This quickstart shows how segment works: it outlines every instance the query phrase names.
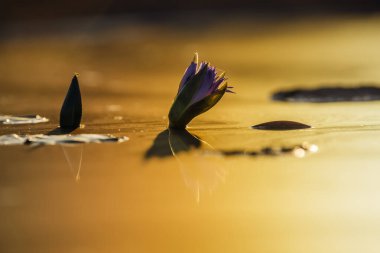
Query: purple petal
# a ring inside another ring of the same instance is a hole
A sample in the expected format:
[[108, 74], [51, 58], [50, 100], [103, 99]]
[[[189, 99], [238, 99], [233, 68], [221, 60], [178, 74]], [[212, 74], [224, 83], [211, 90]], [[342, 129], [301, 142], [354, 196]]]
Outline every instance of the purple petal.
[[205, 77], [202, 81], [202, 83], [199, 89], [194, 97], [193, 96], [192, 103], [194, 103], [200, 101], [200, 100], [209, 95], [212, 93], [212, 88], [216, 75], [216, 71], [214, 67], [207, 66], [209, 65], [205, 63], [201, 66], [203, 66], [207, 68], [207, 73]]
[[189, 66], [186, 70], [182, 79], [179, 85], [178, 93], [179, 93], [187, 82], [195, 75], [197, 68], [197, 63], [193, 62], [191, 62]]
[[220, 78], [214, 81], [213, 85], [212, 86], [211, 93], [215, 92], [223, 82], [224, 81], [227, 79], [223, 77]]
[[207, 63], [205, 62], [201, 62], [198, 67], [197, 72], [197, 73], [200, 72], [201, 69], [205, 67], [206, 64], [207, 66]]

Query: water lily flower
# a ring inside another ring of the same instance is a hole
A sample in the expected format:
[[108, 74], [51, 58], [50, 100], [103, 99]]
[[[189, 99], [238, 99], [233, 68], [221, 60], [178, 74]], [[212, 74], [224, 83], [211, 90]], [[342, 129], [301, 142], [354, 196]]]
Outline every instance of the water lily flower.
[[234, 88], [227, 85], [224, 73], [218, 74], [216, 68], [212, 66], [207, 62], [202, 62], [198, 65], [198, 56], [196, 52], [193, 60], [185, 72], [179, 86], [178, 92], [169, 112], [169, 128], [177, 128], [184, 129], [189, 122], [195, 117], [211, 109], [223, 96], [227, 92], [234, 93], [229, 89]]

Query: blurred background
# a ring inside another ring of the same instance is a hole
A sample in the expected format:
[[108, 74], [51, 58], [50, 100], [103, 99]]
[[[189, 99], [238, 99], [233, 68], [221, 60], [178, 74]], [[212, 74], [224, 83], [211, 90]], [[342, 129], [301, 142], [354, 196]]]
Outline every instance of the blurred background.
[[[78, 72], [83, 102], [83, 127], [73, 133], [95, 133], [128, 136], [130, 141], [119, 144], [104, 144], [67, 147], [53, 146], [34, 148], [27, 146], [0, 146], [0, 252], [216, 252], [380, 252], [380, 189], [379, 184], [380, 122], [378, 102], [352, 103], [288, 103], [270, 100], [274, 91], [299, 87], [380, 85], [380, 2], [373, 0], [267, 0], [158, 1], [148, 0], [127, 1], [117, 0], [0, 0], [0, 113], [14, 115], [39, 114], [50, 119], [49, 123], [17, 126], [1, 125], [0, 134], [46, 134], [57, 127], [60, 108], [74, 72]], [[202, 150], [179, 154], [175, 157], [144, 159], [145, 155], [168, 125], [167, 114], [178, 88], [178, 84], [195, 51], [199, 52], [200, 60], [208, 60], [220, 70], [225, 70], [237, 94], [227, 94], [216, 107], [191, 121], [189, 132], [204, 141], [203, 148], [213, 147], [217, 150], [242, 150], [250, 152], [268, 147], [287, 147], [306, 142], [318, 145], [320, 152], [301, 159], [290, 156], [276, 157], [228, 157], [203, 155]], [[301, 131], [254, 131], [250, 126], [274, 120], [290, 120], [312, 125], [312, 129]]]
[[265, 12], [272, 13], [281, 13], [285, 12], [290, 15], [297, 14], [308, 15], [310, 14], [332, 12], [337, 13], [343, 13], [347, 12], [354, 13], [374, 13], [380, 10], [380, 2], [376, 0], [274, 0], [242, 0], [238, 1], [224, 0], [212, 0], [204, 1], [200, 0], [184, 1], [163, 0], [159, 1], [146, 0], [136, 1], [110, 0], [86, 0], [78, 1], [70, 0], [66, 1], [62, 0], [55, 1], [41, 0], [34, 1], [22, 0], [10, 1], [12, 0], [3, 0], [1, 5], [2, 7], [0, 18], [3, 22], [9, 22], [33, 20], [46, 20], [70, 17], [81, 17], [97, 15], [112, 15], [137, 14], [149, 18], [158, 13], [166, 13], [165, 17], [185, 11], [208, 11], [228, 13], [241, 11], [255, 13]]
[[[14, 107], [15, 101], [10, 98], [24, 94], [32, 99], [36, 94], [47, 95], [42, 98], [57, 111], [55, 103], [48, 99], [65, 92], [66, 86], [75, 71], [81, 74], [81, 85], [89, 99], [104, 96], [137, 97], [162, 95], [168, 100], [156, 117], [164, 116], [183, 72], [195, 51], [199, 52], [201, 60], [208, 60], [222, 70], [226, 70], [233, 83], [239, 83], [240, 97], [252, 101], [267, 101], [273, 91], [281, 87], [335, 83], [376, 82], [380, 78], [375, 67], [380, 63], [380, 57], [376, 49], [379, 43], [379, 21], [380, 1], [372, 0], [329, 0], [305, 0], [233, 1], [227, 0], [195, 1], [153, 1], [149, 0], [133, 1], [112, 0], [52, 1], [2, 0], [0, 14], [0, 90], [9, 97], [0, 100], [0, 105], [16, 112], [24, 108]], [[251, 92], [253, 87], [261, 87], [261, 93]], [[90, 109], [95, 109], [97, 105], [92, 104]], [[24, 103], [31, 111], [30, 104]]]

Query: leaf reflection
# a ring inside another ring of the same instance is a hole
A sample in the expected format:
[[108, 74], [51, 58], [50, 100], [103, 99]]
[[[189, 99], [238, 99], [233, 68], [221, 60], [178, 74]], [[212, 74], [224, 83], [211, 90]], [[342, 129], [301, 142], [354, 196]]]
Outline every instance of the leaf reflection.
[[79, 145], [60, 145], [61, 147], [66, 161], [69, 166], [70, 170], [74, 177], [76, 182], [79, 182], [80, 178], [80, 173], [82, 165], [82, 164], [84, 145], [82, 144]]

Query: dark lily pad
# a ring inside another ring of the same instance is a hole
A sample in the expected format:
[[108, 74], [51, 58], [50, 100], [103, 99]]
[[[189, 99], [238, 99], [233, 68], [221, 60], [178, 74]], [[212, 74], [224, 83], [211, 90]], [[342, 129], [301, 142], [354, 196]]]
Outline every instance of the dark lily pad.
[[292, 102], [308, 102], [317, 103], [340, 102], [352, 102], [369, 101], [373, 101], [380, 100], [380, 88], [377, 86], [365, 85], [367, 86], [351, 87], [322, 87], [314, 89], [297, 89], [278, 91], [272, 95], [272, 99], [277, 101]]
[[116, 143], [128, 141], [130, 139], [126, 136], [122, 137], [116, 137], [111, 135], [91, 134], [67, 135], [46, 135], [42, 134], [32, 135], [23, 135], [12, 134], [8, 135], [0, 135], [0, 145], [22, 145], [26, 144], [31, 145], [47, 145], [70, 144], [98, 143], [112, 142], [116, 142]]
[[302, 129], [311, 128], [311, 126], [301, 123], [292, 121], [270, 121], [272, 122], [268, 122], [252, 126], [252, 128], [262, 130], [293, 130]]

